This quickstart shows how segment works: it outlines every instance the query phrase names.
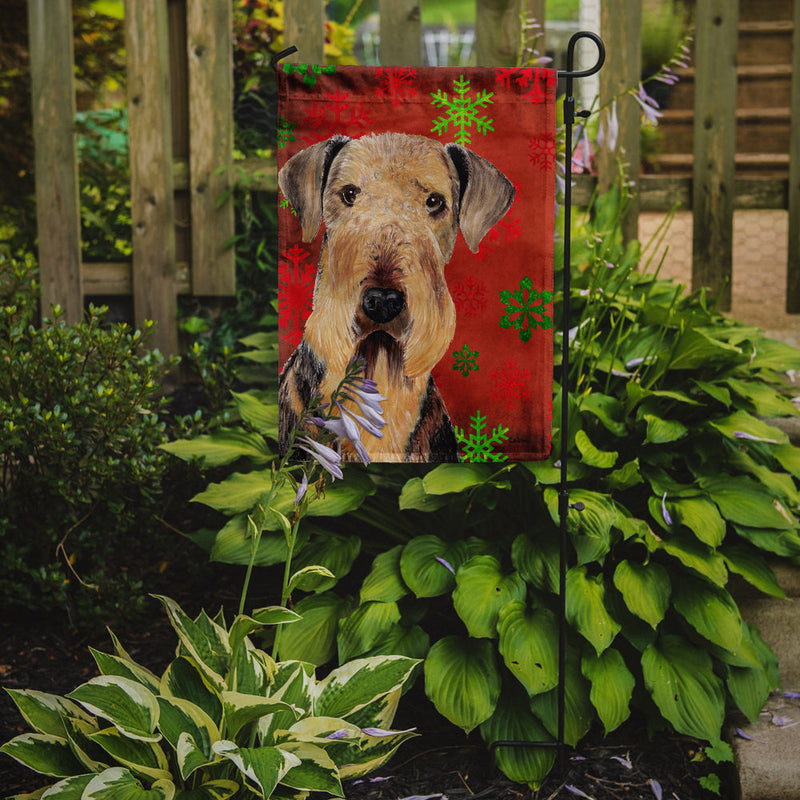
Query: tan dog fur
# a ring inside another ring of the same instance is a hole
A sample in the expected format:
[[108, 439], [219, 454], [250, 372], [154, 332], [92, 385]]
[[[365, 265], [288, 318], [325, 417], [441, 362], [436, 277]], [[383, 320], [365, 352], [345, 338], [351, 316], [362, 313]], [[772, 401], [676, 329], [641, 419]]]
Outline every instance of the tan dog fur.
[[[458, 145], [445, 146], [425, 137], [386, 132], [353, 140], [338, 136], [305, 149], [289, 160], [279, 173], [280, 187], [297, 212], [305, 242], [313, 241], [323, 220], [326, 228], [315, 287], [313, 310], [306, 323], [303, 341], [281, 375], [282, 442], [288, 441], [288, 426], [299, 419], [313, 391], [327, 398], [338, 387], [348, 364], [357, 354], [367, 359], [366, 376], [374, 379], [387, 400], [383, 405], [387, 423], [382, 440], [366, 433], [363, 441], [372, 460], [458, 460], [454, 434], [444, 404], [430, 376], [432, 369], [447, 351], [455, 332], [455, 309], [443, 274], [454, 247], [459, 226], [469, 248], [475, 253], [483, 236], [507, 211], [514, 197], [514, 187], [492, 164]], [[371, 288], [379, 299], [378, 321], [370, 316], [364, 299]], [[390, 319], [383, 320], [399, 303], [402, 296], [402, 310]], [[392, 302], [383, 299], [388, 291]]]

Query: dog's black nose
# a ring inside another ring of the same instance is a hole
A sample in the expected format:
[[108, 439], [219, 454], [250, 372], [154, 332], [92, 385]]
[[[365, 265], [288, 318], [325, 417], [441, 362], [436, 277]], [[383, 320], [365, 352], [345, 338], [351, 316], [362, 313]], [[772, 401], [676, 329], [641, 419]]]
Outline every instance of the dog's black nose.
[[362, 301], [362, 308], [367, 317], [377, 323], [386, 323], [395, 318], [405, 308], [405, 297], [401, 291], [394, 289], [375, 288], [366, 289]]

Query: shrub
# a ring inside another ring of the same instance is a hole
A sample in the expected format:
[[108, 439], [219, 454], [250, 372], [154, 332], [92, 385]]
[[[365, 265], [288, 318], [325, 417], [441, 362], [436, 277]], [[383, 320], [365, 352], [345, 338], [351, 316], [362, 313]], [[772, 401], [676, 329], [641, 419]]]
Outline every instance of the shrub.
[[284, 625], [297, 621], [297, 615], [282, 607], [270, 607], [237, 617], [228, 629], [221, 613], [211, 619], [204, 611], [193, 620], [173, 601], [164, 597], [163, 602], [179, 642], [177, 655], [160, 677], [134, 661], [114, 637], [115, 655], [92, 651], [101, 673], [63, 697], [31, 690], [8, 691], [32, 730], [5, 743], [0, 750], [35, 771], [56, 780], [47, 791], [48, 798], [114, 797], [188, 800], [241, 797], [306, 798], [311, 790], [343, 798], [341, 779], [361, 777], [382, 765], [413, 732], [390, 730], [401, 692], [419, 662], [401, 657], [357, 660], [317, 680], [312, 665], [290, 660], [278, 663], [251, 643], [248, 635], [267, 625]]
[[[5, 568], [0, 579], [0, 605], [46, 610], [76, 603], [76, 613], [123, 600], [124, 573], [113, 573], [112, 552], [124, 548], [125, 538], [145, 529], [159, 492], [166, 459], [156, 446], [165, 440], [165, 427], [158, 414], [164, 402], [155, 398], [167, 364], [161, 354], [146, 347], [149, 325], [142, 334], [123, 325], [104, 326], [104, 309], [91, 307], [84, 322], [66, 326], [58, 309], [39, 327], [34, 327], [37, 305], [32, 259], [8, 259], [0, 255], [0, 454], [0, 491], [2, 495], [0, 554]], [[78, 576], [81, 583], [97, 591], [73, 592]]]
[[[665, 726], [719, 746], [725, 707], [736, 706], [753, 720], [778, 680], [775, 657], [754, 628], [743, 622], [727, 587], [732, 573], [769, 595], [783, 596], [767, 558], [800, 556], [799, 504], [800, 450], [762, 417], [796, 414], [779, 373], [800, 366], [800, 353], [718, 313], [704, 291], [691, 293], [649, 271], [639, 243], [623, 246], [619, 223], [627, 201], [617, 189], [598, 199], [573, 234], [571, 359], [568, 436], [570, 500], [586, 507], [568, 514], [566, 742], [574, 746], [596, 721], [612, 732], [638, 708], [654, 726]], [[425, 689], [439, 712], [467, 732], [478, 728], [485, 741], [556, 737], [559, 487], [557, 456], [546, 462], [501, 465], [480, 463], [374, 466], [310, 501], [307, 512], [315, 521], [295, 563], [323, 565], [333, 576], [298, 586], [309, 594], [294, 601], [303, 618], [281, 638], [281, 657], [323, 662], [392, 653], [425, 658]], [[215, 560], [244, 564], [252, 555], [246, 522], [264, 479], [267, 454], [224, 430], [198, 441], [216, 464], [233, 463], [236, 471], [195, 498], [232, 517], [208, 545]], [[497, 763], [512, 779], [537, 786], [553, 764], [553, 750], [500, 748]], [[246, 414], [249, 394], [235, 400], [253, 434], [274, 440], [275, 413]], [[259, 542], [258, 564], [279, 563], [285, 555], [278, 523]], [[561, 396], [558, 372], [554, 400], [554, 453], [560, 453]], [[353, 567], [370, 550], [372, 568]], [[341, 580], [351, 572], [367, 576], [361, 581]], [[556, 334], [556, 364], [560, 371], [560, 340]]]

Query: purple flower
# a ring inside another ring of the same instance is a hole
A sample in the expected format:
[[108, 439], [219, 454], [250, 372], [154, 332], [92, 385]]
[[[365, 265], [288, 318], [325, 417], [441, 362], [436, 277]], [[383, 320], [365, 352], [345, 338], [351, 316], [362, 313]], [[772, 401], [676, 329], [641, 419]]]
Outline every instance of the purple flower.
[[662, 112], [658, 110], [660, 105], [651, 97], [647, 93], [642, 83], [640, 83], [638, 90], [633, 96], [641, 107], [646, 121], [655, 125], [658, 123], [658, 119], [662, 116]]
[[662, 800], [663, 795], [662, 788], [659, 782], [654, 779], [650, 779], [648, 782], [652, 791], [654, 796], [655, 796], [656, 800]]
[[627, 769], [630, 770], [632, 769], [632, 762], [628, 758], [624, 758], [619, 756], [612, 756], [610, 760], [614, 760], [618, 762]]
[[301, 481], [298, 487], [297, 493], [294, 500], [294, 504], [297, 505], [301, 502], [306, 493], [308, 486], [308, 479], [304, 470], [303, 472]]
[[355, 449], [359, 457], [364, 464], [369, 464], [370, 460], [366, 450], [361, 440], [359, 430], [355, 421], [351, 418], [337, 401], [336, 404], [341, 414], [341, 417], [324, 420], [315, 417], [314, 421], [319, 425], [341, 439], [350, 442]]
[[398, 734], [415, 732], [416, 728], [413, 728], [401, 731], [388, 730], [371, 727], [361, 729], [362, 733], [374, 737], [390, 737]]
[[435, 560], [443, 565], [447, 569], [452, 573], [455, 574], [455, 570], [449, 562], [443, 558], [435, 555]]
[[333, 732], [326, 737], [325, 738], [329, 740], [335, 740], [349, 738], [349, 733], [347, 729], [340, 729]]
[[665, 491], [662, 498], [662, 516], [666, 525], [671, 526], [673, 525], [673, 521], [671, 516], [667, 509], [666, 504], [667, 492]]
[[614, 152], [616, 150], [619, 131], [619, 124], [617, 114], [616, 100], [614, 100], [601, 121], [598, 131], [598, 144], [601, 148], [605, 145], [610, 152]]
[[777, 440], [760, 437], [743, 431], [734, 431], [734, 437], [739, 439], [743, 439], [761, 442], [774, 444], [778, 444]]
[[331, 448], [321, 444], [307, 437], [299, 437], [297, 441], [300, 448], [311, 455], [321, 466], [335, 478], [343, 478], [343, 474], [341, 470], [341, 456]]
[[586, 798], [586, 800], [596, 800], [592, 796], [587, 794], [578, 788], [572, 785], [565, 785], [564, 787], [569, 792], [577, 797]]

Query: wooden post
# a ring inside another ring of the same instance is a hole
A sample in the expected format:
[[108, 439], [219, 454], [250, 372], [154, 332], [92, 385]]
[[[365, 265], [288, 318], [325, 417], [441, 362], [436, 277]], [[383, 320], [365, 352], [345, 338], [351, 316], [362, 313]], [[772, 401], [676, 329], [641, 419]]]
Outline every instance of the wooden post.
[[83, 318], [83, 298], [81, 278], [80, 213], [75, 118], [73, 31], [71, 0], [29, 0], [29, 42], [32, 90], [33, 131], [35, 147], [35, 178], [42, 316], [51, 316], [50, 305], [60, 305], [64, 310], [64, 319], [69, 324], [78, 323]]
[[187, 0], [187, 48], [189, 65], [190, 171], [192, 233], [192, 290], [195, 295], [235, 295], [235, 251], [227, 242], [234, 236], [234, 209], [232, 193], [233, 121], [232, 6], [230, 0]]
[[380, 40], [379, 60], [382, 66], [419, 66], [422, 62], [422, 35], [420, 5], [420, 0], [380, 0], [379, 7], [380, 20], [379, 24]]
[[[641, 46], [642, 6], [640, 0], [607, 0], [601, 4], [601, 32], [604, 40], [607, 56], [604, 68], [599, 72], [600, 86], [599, 100], [602, 111], [601, 124], [606, 132], [605, 142], [598, 155], [599, 191], [608, 191], [619, 176], [619, 162], [623, 164], [623, 179], [631, 185], [633, 196], [626, 215], [622, 220], [623, 239], [628, 241], [638, 238], [639, 196], [641, 106], [627, 91], [639, 85], [641, 77]], [[612, 107], [604, 108], [616, 98], [618, 129], [617, 142], [609, 142], [609, 124]]]
[[519, 46], [521, 38], [521, 25], [520, 14], [525, 0], [476, 0], [476, 52], [477, 66], [497, 66], [512, 67], [517, 65], [519, 54]]
[[324, 25], [325, 18], [324, 9], [324, 0], [284, 0], [284, 38], [285, 46], [295, 45], [299, 51], [285, 59], [284, 63], [325, 64], [324, 49], [324, 40], [325, 36]]
[[127, 58], [131, 185], [131, 206], [133, 226], [133, 268], [134, 312], [137, 325], [148, 319], [158, 322], [153, 341], [154, 346], [166, 354], [176, 354], [178, 349], [176, 295], [175, 217], [172, 164], [172, 131], [170, 111], [170, 79], [169, 72], [167, 6], [163, 0], [127, 0], [125, 24]]
[[538, 52], [540, 56], [546, 56], [546, 4], [545, 0], [522, 0], [522, 10], [525, 15], [526, 20], [533, 20], [541, 27], [538, 29], [539, 37], [536, 46]]
[[787, 313], [794, 314], [800, 313], [800, 3], [794, 2], [793, 57], [791, 101], [790, 165], [788, 202], [789, 214], [789, 229], [786, 308]]
[[692, 288], [708, 287], [715, 296], [719, 293], [721, 310], [729, 310], [731, 306], [732, 257], [733, 253], [733, 212], [735, 196], [735, 145], [737, 74], [738, 2], [727, 0], [698, 0], [696, 9], [694, 141], [693, 190], [693, 249]]

